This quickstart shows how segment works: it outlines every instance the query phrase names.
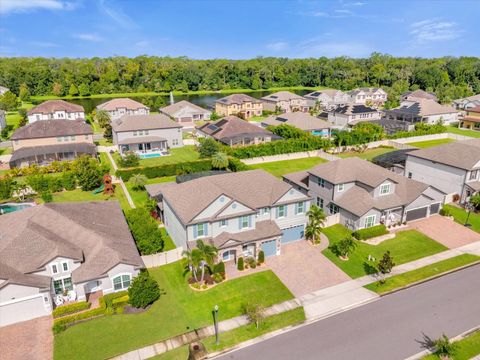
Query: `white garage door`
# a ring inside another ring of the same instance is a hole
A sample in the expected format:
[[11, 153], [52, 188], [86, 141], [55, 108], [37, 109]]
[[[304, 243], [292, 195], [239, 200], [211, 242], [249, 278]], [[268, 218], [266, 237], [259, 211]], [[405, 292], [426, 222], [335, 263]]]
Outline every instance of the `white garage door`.
[[41, 297], [36, 297], [25, 300], [21, 300], [17, 302], [9, 303], [5, 305], [0, 305], [0, 326], [4, 326], [23, 321], [29, 320], [40, 317], [45, 316], [50, 314], [45, 307], [44, 304], [43, 296], [39, 296]]

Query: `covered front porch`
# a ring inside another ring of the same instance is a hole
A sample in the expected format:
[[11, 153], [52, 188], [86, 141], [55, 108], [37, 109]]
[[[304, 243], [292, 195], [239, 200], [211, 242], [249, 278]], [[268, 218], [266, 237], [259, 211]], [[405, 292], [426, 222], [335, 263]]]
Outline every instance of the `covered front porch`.
[[144, 137], [129, 138], [121, 140], [118, 145], [120, 154], [123, 155], [128, 152], [133, 152], [139, 155], [157, 154], [162, 155], [166, 155], [168, 152], [168, 143], [167, 139], [161, 137], [155, 136], [142, 136]]
[[398, 207], [396, 208], [388, 209], [382, 211], [382, 214], [380, 219], [380, 223], [383, 224], [388, 227], [402, 223], [404, 210], [403, 207]]

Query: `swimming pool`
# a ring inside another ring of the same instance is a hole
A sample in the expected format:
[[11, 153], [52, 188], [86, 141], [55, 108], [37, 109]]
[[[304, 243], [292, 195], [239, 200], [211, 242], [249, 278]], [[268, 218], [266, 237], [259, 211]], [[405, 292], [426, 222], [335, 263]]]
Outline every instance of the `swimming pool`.
[[163, 156], [159, 153], [149, 153], [145, 154], [141, 154], [138, 156], [142, 159], [153, 158], [155, 158]]
[[30, 207], [34, 206], [33, 204], [29, 203], [6, 203], [4, 204], [0, 204], [0, 215], [9, 213], [22, 210]]

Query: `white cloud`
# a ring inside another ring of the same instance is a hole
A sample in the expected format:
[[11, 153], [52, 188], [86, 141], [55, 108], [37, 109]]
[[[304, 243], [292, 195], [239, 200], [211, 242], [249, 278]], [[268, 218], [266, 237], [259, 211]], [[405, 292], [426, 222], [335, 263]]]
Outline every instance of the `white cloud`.
[[102, 37], [97, 34], [93, 33], [82, 33], [78, 34], [73, 34], [72, 37], [74, 37], [74, 38], [86, 41], [95, 42], [100, 42], [104, 40]]
[[267, 49], [274, 51], [281, 51], [286, 50], [289, 46], [290, 45], [286, 42], [273, 42], [275, 43], [270, 43], [266, 45]]
[[25, 12], [42, 9], [51, 10], [72, 10], [76, 7], [76, 3], [60, 0], [0, 0], [0, 14], [17, 13]]
[[410, 27], [411, 28], [410, 33], [413, 37], [415, 43], [420, 44], [436, 41], [443, 41], [452, 40], [460, 37], [463, 31], [464, 30], [459, 29], [457, 24], [455, 22], [443, 21], [439, 19], [428, 19], [420, 21], [411, 24]]
[[121, 10], [120, 6], [112, 1], [104, 0], [99, 0], [98, 5], [100, 10], [119, 25], [125, 28], [129, 28], [136, 27], [136, 25], [132, 19]]

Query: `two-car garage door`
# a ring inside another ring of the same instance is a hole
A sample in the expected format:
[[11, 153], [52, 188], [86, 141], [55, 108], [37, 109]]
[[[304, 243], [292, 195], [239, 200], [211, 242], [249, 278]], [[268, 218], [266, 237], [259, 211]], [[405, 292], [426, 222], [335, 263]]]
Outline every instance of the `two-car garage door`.
[[300, 226], [296, 226], [289, 228], [285, 229], [284, 228], [281, 240], [281, 244], [288, 243], [300, 240], [304, 237], [304, 226], [302, 225], [298, 225]]
[[[406, 222], [411, 221], [419, 219], [424, 218], [427, 216], [429, 206], [424, 206], [426, 207], [423, 207], [407, 211], [406, 214]], [[438, 213], [440, 208], [440, 203], [435, 203], [437, 204], [431, 204], [430, 207], [430, 215], [432, 215]]]

